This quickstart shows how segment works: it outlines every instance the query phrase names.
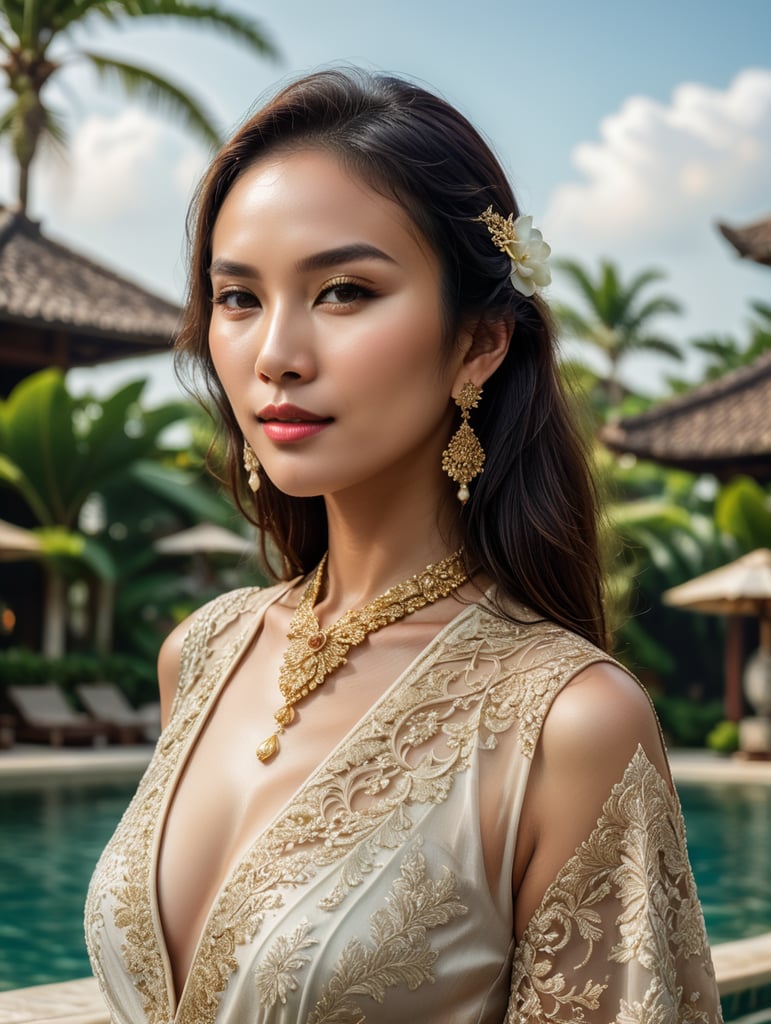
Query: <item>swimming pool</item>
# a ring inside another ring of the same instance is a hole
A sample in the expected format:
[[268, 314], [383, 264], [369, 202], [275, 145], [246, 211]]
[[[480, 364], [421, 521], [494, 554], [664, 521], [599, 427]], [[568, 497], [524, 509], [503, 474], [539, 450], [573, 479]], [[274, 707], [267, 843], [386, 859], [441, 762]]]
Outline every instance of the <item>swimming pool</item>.
[[[92, 785], [53, 782], [20, 791], [0, 790], [0, 991], [90, 975], [82, 930], [82, 910], [90, 874], [99, 855], [133, 793], [135, 783]], [[714, 943], [771, 931], [771, 786], [736, 784], [682, 784], [679, 788], [687, 823], [690, 853], [711, 939]]]
[[690, 857], [705, 915], [710, 941], [714, 943], [749, 937], [771, 931], [771, 786], [762, 784], [698, 784], [681, 782], [678, 787], [686, 821]]

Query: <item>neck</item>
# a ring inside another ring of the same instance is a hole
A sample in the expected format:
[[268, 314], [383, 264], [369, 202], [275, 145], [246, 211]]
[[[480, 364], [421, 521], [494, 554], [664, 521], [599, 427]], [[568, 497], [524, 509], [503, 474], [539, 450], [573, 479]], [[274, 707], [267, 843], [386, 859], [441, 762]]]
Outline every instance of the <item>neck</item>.
[[435, 488], [409, 486], [409, 480], [402, 478], [401, 485], [368, 486], [365, 494], [331, 496], [326, 501], [329, 530], [329, 549], [325, 591], [316, 608], [319, 618], [329, 622], [350, 608], [362, 606], [392, 586], [420, 571], [427, 565], [444, 559], [459, 547], [456, 510], [445, 498], [445, 481], [440, 477]]

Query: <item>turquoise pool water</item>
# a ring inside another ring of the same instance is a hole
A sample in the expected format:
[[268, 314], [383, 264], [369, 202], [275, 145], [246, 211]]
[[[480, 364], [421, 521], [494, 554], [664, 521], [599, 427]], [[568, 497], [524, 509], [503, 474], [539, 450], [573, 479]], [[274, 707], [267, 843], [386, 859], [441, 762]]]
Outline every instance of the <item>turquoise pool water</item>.
[[690, 855], [711, 943], [748, 937], [771, 931], [771, 785], [697, 784], [682, 783], [678, 787], [686, 821]]
[[[82, 910], [90, 874], [102, 848], [114, 828], [133, 791], [134, 784], [91, 785], [51, 784], [20, 792], [0, 790], [0, 990], [81, 977], [90, 973], [82, 932]], [[708, 932], [713, 943], [771, 931], [771, 786], [682, 784], [680, 791], [687, 823], [691, 857], [707, 921]]]

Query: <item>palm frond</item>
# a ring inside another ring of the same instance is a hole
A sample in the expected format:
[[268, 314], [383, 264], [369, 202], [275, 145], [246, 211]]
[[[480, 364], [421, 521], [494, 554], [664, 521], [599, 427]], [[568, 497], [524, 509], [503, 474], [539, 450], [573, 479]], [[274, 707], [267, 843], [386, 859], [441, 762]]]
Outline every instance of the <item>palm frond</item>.
[[654, 317], [663, 314], [680, 314], [682, 310], [681, 303], [669, 296], [657, 296], [647, 301], [633, 312], [627, 321], [627, 329], [634, 332], [638, 330], [641, 326]]
[[553, 310], [563, 332], [571, 336], [581, 339], [591, 336], [594, 328], [591, 322], [579, 312], [569, 306], [562, 304], [555, 304]]
[[566, 274], [584, 297], [592, 310], [596, 310], [596, 286], [585, 269], [578, 261], [567, 259], [555, 260], [555, 267]]
[[664, 338], [658, 336], [644, 335], [642, 336], [636, 335], [631, 336], [627, 346], [627, 350], [644, 351], [656, 352], [678, 361], [682, 361], [684, 357], [681, 348], [674, 343]]
[[121, 9], [124, 5], [114, 0], [70, 0], [66, 3], [59, 0], [53, 0], [53, 9], [48, 20], [53, 34], [59, 34], [74, 24], [82, 25], [95, 15], [99, 15], [106, 21], [116, 23], [123, 12]]
[[261, 55], [276, 58], [279, 52], [261, 25], [256, 19], [246, 18], [231, 11], [222, 10], [219, 5], [194, 3], [187, 0], [133, 0], [129, 6], [137, 9], [137, 16], [163, 16], [187, 19], [201, 26], [212, 27], [231, 37], [234, 41], [242, 43]]
[[102, 78], [116, 80], [129, 96], [137, 97], [163, 113], [171, 115], [184, 127], [200, 138], [208, 146], [218, 146], [221, 140], [210, 114], [191, 96], [180, 87], [148, 69], [83, 50], [80, 55], [90, 61]]
[[763, 319], [769, 323], [763, 325], [763, 330], [771, 330], [771, 305], [770, 305], [758, 300], [750, 302], [751, 307], [755, 314]]

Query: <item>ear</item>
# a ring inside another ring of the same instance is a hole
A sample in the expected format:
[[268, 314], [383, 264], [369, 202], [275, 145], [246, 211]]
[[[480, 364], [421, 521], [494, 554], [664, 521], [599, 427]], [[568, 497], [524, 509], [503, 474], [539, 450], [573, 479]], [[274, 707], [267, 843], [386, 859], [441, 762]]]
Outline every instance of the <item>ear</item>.
[[452, 390], [453, 395], [457, 394], [464, 383], [469, 380], [481, 388], [500, 365], [507, 354], [514, 326], [513, 321], [504, 319], [491, 321], [480, 319], [464, 332], [461, 341], [462, 359]]

